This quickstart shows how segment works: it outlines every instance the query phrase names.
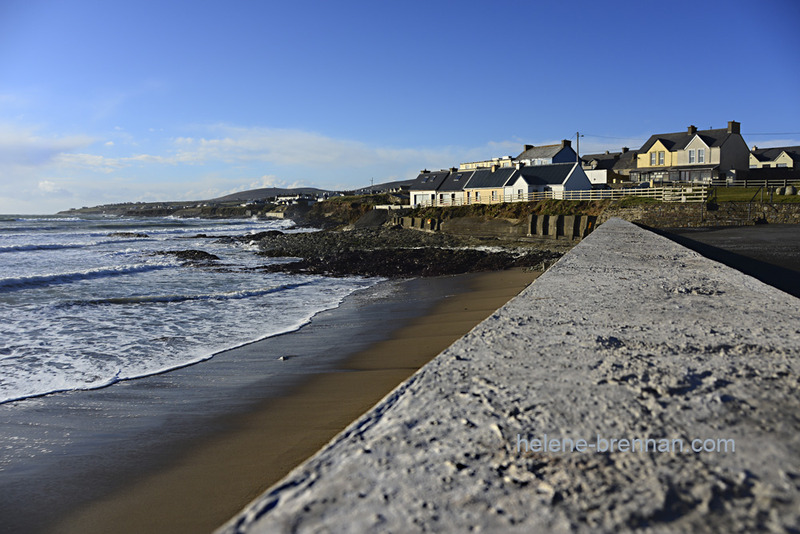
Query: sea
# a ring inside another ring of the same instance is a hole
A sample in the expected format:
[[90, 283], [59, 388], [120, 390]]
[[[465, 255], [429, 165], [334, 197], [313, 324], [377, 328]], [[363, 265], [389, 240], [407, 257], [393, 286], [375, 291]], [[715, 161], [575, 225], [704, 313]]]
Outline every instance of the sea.
[[[0, 405], [56, 392], [103, 388], [119, 382], [152, 375], [208, 360], [224, 350], [299, 329], [321, 311], [337, 307], [350, 294], [378, 283], [380, 279], [355, 277], [344, 278], [259, 272], [260, 266], [288, 259], [259, 257], [256, 241], [222, 239], [226, 236], [245, 236], [269, 230], [300, 232], [290, 220], [151, 218], [1, 215], [0, 226]], [[201, 250], [219, 257], [218, 262], [191, 264], [165, 251]]]

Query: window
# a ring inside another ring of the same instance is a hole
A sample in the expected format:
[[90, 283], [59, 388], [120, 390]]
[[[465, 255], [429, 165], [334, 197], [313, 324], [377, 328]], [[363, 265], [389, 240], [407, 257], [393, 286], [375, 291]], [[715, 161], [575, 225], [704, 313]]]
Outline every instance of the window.
[[493, 201], [497, 201], [498, 196], [497, 195], [497, 191], [494, 191], [494, 189], [491, 193], [491, 200]]
[[788, 164], [786, 163], [779, 163], [775, 166], [778, 167], [783, 168], [787, 168], [788, 166]]
[[523, 199], [523, 190], [521, 189], [520, 188], [517, 192], [517, 198], [519, 199]]
[[700, 163], [704, 163], [705, 155], [705, 149], [698, 149], [697, 152], [697, 162]]
[[654, 152], [653, 151], [650, 155], [650, 164], [651, 166], [655, 166], [656, 164], [656, 153]]
[[694, 149], [690, 149], [688, 152], [688, 163], [690, 164], [694, 164], [695, 162], [695, 151]]
[[658, 164], [660, 165], [664, 165], [665, 163], [665, 152], [663, 151], [659, 151], [658, 154]]

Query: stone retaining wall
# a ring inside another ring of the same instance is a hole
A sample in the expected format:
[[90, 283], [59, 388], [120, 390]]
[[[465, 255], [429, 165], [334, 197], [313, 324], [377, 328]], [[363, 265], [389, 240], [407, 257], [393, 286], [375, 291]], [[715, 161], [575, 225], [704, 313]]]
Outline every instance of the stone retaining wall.
[[461, 217], [444, 220], [430, 218], [410, 217], [395, 217], [391, 222], [406, 228], [435, 232], [439, 231], [456, 235], [466, 235], [480, 237], [516, 238], [525, 237], [544, 237], [554, 239], [580, 240], [588, 235], [596, 225], [597, 217], [581, 215], [530, 215], [522, 219], [513, 219], [493, 218], [487, 219], [476, 217]]
[[658, 228], [725, 226], [754, 224], [758, 222], [774, 224], [800, 224], [800, 203], [772, 204], [762, 203], [727, 203], [721, 203], [714, 209], [710, 210], [702, 203], [665, 203], [646, 205], [629, 208], [614, 208], [606, 210], [598, 219], [599, 224], [614, 217]]

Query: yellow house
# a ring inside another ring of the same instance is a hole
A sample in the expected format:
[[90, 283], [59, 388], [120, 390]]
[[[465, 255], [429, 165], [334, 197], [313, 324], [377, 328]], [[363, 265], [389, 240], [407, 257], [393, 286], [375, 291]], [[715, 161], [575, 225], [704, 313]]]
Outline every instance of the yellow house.
[[506, 184], [518, 170], [514, 167], [505, 167], [501, 168], [493, 167], [488, 169], [480, 169], [475, 171], [469, 179], [464, 187], [464, 194], [465, 202], [469, 204], [478, 203], [488, 204], [506, 202], [504, 188]]
[[736, 171], [747, 171], [750, 152], [740, 133], [740, 123], [730, 120], [727, 128], [719, 129], [699, 130], [694, 126], [689, 126], [685, 132], [652, 135], [639, 151], [637, 158], [637, 168], [630, 173], [632, 181], [646, 181], [693, 182], [710, 183], [713, 179], [736, 177]]
[[673, 154], [670, 149], [675, 145], [666, 140], [658, 139], [649, 149], [647, 152], [638, 154], [637, 159], [637, 165], [639, 168], [650, 167], [668, 167], [673, 165]]

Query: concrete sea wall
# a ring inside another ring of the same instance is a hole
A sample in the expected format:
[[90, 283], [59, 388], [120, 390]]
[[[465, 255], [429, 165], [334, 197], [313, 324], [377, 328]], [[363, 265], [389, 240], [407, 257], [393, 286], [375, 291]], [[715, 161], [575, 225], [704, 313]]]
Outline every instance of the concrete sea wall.
[[702, 203], [664, 203], [645, 205], [627, 208], [612, 208], [605, 211], [598, 219], [598, 224], [615, 217], [657, 228], [731, 226], [753, 224], [757, 221], [772, 224], [800, 224], [800, 203], [773, 204], [765, 203], [741, 203], [725, 202], [710, 210]]
[[784, 532], [800, 525], [800, 374], [800, 300], [620, 219], [610, 219], [584, 239], [533, 284], [412, 376], [312, 457], [229, 522], [220, 532], [415, 532], [419, 531], [560, 532]]

